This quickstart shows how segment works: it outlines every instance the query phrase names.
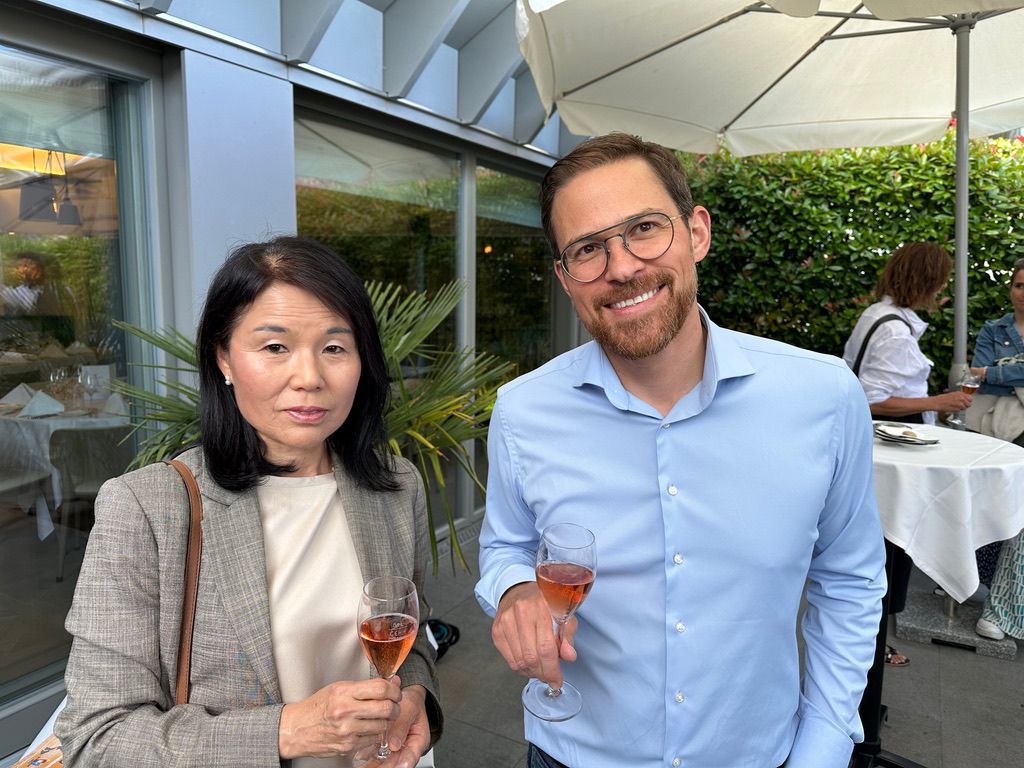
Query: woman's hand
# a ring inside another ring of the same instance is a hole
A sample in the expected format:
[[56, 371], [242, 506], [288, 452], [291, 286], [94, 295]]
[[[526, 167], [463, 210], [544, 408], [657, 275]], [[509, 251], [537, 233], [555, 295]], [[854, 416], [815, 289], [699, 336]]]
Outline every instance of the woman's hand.
[[959, 391], [952, 391], [931, 397], [935, 404], [933, 410], [944, 412], [956, 412], [965, 410], [969, 407], [972, 400], [972, 396]]
[[[414, 768], [422, 755], [429, 748], [431, 735], [425, 706], [426, 690], [422, 685], [410, 685], [402, 690], [402, 697], [399, 716], [388, 728], [388, 744], [392, 754], [387, 760], [373, 760], [374, 768]], [[376, 753], [376, 741], [373, 747], [363, 750], [356, 755], [357, 759], [371, 759]]]
[[352, 755], [370, 745], [376, 745], [381, 733], [399, 717], [402, 695], [399, 678], [396, 676], [389, 681], [378, 678], [355, 682], [339, 681], [324, 687], [305, 700], [285, 705], [282, 711], [279, 729], [279, 750], [281, 758], [288, 759], [304, 756], [325, 757], [336, 755]]

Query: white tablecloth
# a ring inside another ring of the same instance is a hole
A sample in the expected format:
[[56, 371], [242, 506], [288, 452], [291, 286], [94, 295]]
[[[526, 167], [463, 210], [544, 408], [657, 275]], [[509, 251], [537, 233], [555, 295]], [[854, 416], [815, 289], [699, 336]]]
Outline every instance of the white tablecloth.
[[978, 548], [992, 542], [1011, 538], [1024, 528], [1024, 448], [979, 434], [926, 425], [910, 425], [910, 429], [926, 438], [939, 438], [939, 444], [928, 446], [895, 444], [874, 438], [873, 464], [876, 495], [885, 537], [905, 550], [917, 566], [959, 602], [963, 602], [978, 589], [979, 581], [974, 552]]
[[0, 415], [0, 454], [22, 468], [33, 469], [50, 473], [51, 483], [49, 498], [41, 497], [34, 500], [37, 516], [37, 533], [41, 540], [54, 531], [54, 525], [49, 504], [57, 508], [63, 500], [60, 473], [50, 459], [50, 437], [58, 430], [124, 426], [129, 423], [128, 416], [108, 415], [62, 415], [39, 418], [22, 418]]

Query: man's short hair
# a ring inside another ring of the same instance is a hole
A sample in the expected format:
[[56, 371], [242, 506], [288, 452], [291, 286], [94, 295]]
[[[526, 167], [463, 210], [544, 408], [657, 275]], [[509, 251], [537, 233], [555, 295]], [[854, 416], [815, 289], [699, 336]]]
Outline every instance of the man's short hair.
[[946, 250], [937, 244], [921, 242], [908, 242], [894, 251], [879, 278], [875, 292], [879, 298], [888, 295], [896, 305], [901, 307], [935, 309], [936, 294], [947, 284], [953, 264], [952, 259]]
[[676, 154], [666, 147], [622, 132], [617, 132], [585, 140], [559, 160], [547, 172], [540, 187], [540, 201], [542, 225], [553, 254], [553, 258], [557, 259], [560, 251], [551, 220], [551, 214], [555, 198], [559, 190], [579, 173], [619, 161], [637, 157], [646, 161], [655, 173], [677, 206], [679, 212], [687, 222], [694, 209], [693, 197], [684, 172]]

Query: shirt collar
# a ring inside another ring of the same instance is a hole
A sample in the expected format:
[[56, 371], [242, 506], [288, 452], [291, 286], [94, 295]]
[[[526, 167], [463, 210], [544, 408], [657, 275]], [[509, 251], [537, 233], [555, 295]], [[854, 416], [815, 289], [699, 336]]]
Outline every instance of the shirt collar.
[[[698, 306], [701, 323], [707, 334], [703, 377], [700, 386], [700, 411], [712, 400], [720, 382], [727, 379], [751, 375], [757, 371], [733, 334], [721, 328], [711, 321], [703, 307]], [[609, 360], [598, 342], [592, 341], [579, 348], [576, 368], [577, 372], [573, 384], [577, 388], [586, 385], [592, 385], [601, 388], [612, 405], [621, 409], [629, 409], [631, 396], [624, 388]]]
[[920, 339], [924, 332], [928, 327], [928, 323], [920, 318], [912, 308], [895, 305], [890, 297], [887, 295], [882, 297], [880, 304], [885, 305], [890, 308], [893, 313], [898, 314], [910, 323], [912, 336], [916, 339]]

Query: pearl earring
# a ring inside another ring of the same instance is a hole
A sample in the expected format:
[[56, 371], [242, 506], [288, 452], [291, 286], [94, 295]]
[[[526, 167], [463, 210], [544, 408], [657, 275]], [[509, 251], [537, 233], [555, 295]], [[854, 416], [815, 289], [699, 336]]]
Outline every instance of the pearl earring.
[[225, 376], [224, 381], [225, 385], [227, 386], [231, 386], [232, 382], [229, 376]]

